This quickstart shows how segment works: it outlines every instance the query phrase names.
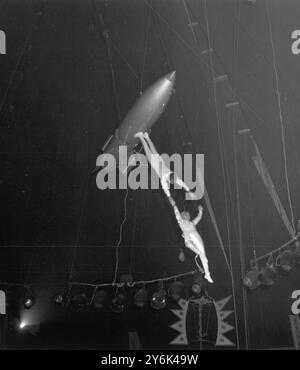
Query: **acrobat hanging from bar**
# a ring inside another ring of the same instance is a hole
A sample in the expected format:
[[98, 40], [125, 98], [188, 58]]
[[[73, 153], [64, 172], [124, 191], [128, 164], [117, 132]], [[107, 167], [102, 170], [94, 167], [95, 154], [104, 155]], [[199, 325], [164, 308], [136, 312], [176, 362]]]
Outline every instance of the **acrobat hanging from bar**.
[[185, 242], [186, 247], [193, 251], [197, 255], [195, 260], [198, 266], [197, 257], [201, 260], [204, 271], [205, 278], [211, 283], [213, 282], [209, 270], [208, 261], [206, 255], [203, 241], [196, 228], [202, 217], [203, 209], [201, 205], [198, 208], [199, 212], [197, 217], [192, 221], [189, 212], [185, 211], [181, 213], [178, 209], [174, 200], [171, 196], [169, 188], [170, 183], [174, 182], [190, 194], [191, 198], [195, 198], [195, 197], [186, 184], [175, 174], [170, 169], [166, 164], [163, 159], [158, 153], [148, 134], [140, 132], [135, 135], [135, 136], [140, 138], [147, 158], [151, 166], [157, 174], [160, 180], [163, 189], [168, 199], [174, 210], [175, 216], [182, 232], [182, 236]]
[[139, 132], [134, 136], [140, 138], [146, 155], [149, 163], [159, 178], [163, 189], [168, 198], [171, 196], [169, 189], [170, 188], [170, 184], [175, 182], [178, 186], [184, 189], [189, 194], [192, 199], [195, 199], [195, 196], [193, 192], [191, 192], [187, 185], [175, 174], [171, 170], [166, 164], [161, 156], [157, 151], [147, 132], [143, 133]]

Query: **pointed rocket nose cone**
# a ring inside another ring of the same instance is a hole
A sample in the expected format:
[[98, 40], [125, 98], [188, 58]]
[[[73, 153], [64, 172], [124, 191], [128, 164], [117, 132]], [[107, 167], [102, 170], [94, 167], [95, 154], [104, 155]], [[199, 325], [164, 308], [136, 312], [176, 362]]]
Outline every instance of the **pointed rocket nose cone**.
[[173, 83], [175, 80], [176, 75], [176, 71], [174, 71], [166, 75], [166, 77], [169, 81]]

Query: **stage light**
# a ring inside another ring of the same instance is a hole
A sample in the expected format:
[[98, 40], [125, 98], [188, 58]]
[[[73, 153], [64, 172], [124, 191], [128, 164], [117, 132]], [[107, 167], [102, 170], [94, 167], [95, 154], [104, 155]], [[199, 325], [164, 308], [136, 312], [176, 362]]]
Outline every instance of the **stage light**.
[[126, 298], [124, 294], [120, 293], [121, 294], [116, 295], [113, 299], [110, 306], [111, 310], [115, 313], [121, 313], [124, 311], [125, 307]]
[[259, 277], [259, 280], [262, 285], [268, 287], [268, 286], [272, 286], [274, 284], [274, 280], [277, 274], [277, 272], [276, 267], [274, 263], [273, 256], [271, 255], [266, 265], [261, 269]]
[[280, 271], [284, 274], [289, 274], [292, 269], [293, 259], [293, 254], [291, 250], [287, 249], [282, 252], [281, 252], [276, 261], [276, 265], [280, 268]]
[[138, 308], [142, 308], [146, 306], [148, 301], [148, 294], [145, 288], [144, 287], [140, 287], [136, 292], [134, 296], [134, 302], [135, 304]]
[[56, 294], [55, 294], [54, 298], [54, 302], [58, 305], [62, 305], [64, 302], [64, 298], [62, 294], [58, 293]]
[[184, 288], [184, 284], [180, 281], [175, 281], [170, 287], [169, 291], [169, 295], [173, 300], [178, 301], [182, 296]]
[[159, 290], [152, 295], [151, 302], [151, 307], [156, 310], [160, 310], [165, 308], [167, 303], [167, 299], [166, 298], [167, 294], [165, 290], [161, 287], [160, 290]]
[[107, 303], [108, 295], [107, 297], [107, 292], [103, 290], [98, 290], [95, 294], [93, 301], [93, 304], [96, 309], [102, 309], [105, 305]]
[[258, 268], [254, 267], [247, 272], [243, 279], [243, 285], [249, 289], [252, 290], [256, 289], [261, 284], [259, 280], [260, 272], [256, 269]]
[[25, 309], [29, 309], [35, 304], [35, 300], [34, 293], [32, 289], [33, 288], [27, 288], [25, 292], [23, 301], [23, 305]]
[[193, 293], [196, 293], [194, 294], [199, 295], [203, 293], [203, 289], [206, 285], [205, 281], [202, 275], [199, 274], [195, 276], [194, 281], [191, 288]]
[[77, 309], [81, 309], [81, 308], [85, 307], [88, 302], [88, 300], [85, 293], [80, 293], [82, 294], [74, 295], [76, 296], [72, 297], [71, 302], [72, 306]]
[[20, 330], [21, 329], [24, 329], [26, 327], [26, 323], [23, 321], [21, 321], [19, 325]]

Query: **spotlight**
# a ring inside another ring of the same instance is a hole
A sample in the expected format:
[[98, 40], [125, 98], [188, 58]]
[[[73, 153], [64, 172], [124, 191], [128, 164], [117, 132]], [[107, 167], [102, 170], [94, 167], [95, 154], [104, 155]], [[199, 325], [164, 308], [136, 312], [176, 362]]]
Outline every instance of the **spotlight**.
[[269, 287], [267, 286], [271, 286], [274, 284], [274, 280], [277, 274], [277, 272], [276, 267], [274, 263], [273, 256], [271, 255], [266, 265], [267, 266], [264, 266], [260, 272], [259, 279], [260, 283], [264, 286]]
[[171, 286], [169, 290], [169, 294], [172, 299], [176, 301], [178, 301], [182, 296], [184, 288], [184, 284], [180, 281], [174, 281], [174, 282]]
[[93, 304], [96, 309], [102, 309], [105, 305], [107, 301], [107, 292], [103, 290], [98, 290], [95, 295], [93, 300]]
[[159, 290], [152, 295], [151, 302], [151, 307], [156, 310], [160, 310], [165, 308], [167, 303], [166, 297], [167, 295], [166, 291], [161, 286], [160, 290]]
[[194, 294], [199, 295], [203, 293], [203, 289], [206, 285], [205, 281], [202, 275], [199, 274], [195, 276], [194, 281], [191, 288], [193, 293], [196, 293]]
[[290, 273], [292, 269], [293, 259], [293, 254], [291, 250], [287, 249], [286, 249], [279, 255], [276, 261], [276, 265], [279, 267], [281, 272], [286, 275]]
[[259, 280], [260, 273], [257, 268], [258, 267], [255, 267], [249, 270], [248, 271], [243, 279], [243, 285], [249, 289], [252, 290], [256, 289], [261, 284]]
[[113, 299], [110, 306], [111, 310], [115, 313], [121, 313], [124, 311], [125, 307], [125, 305], [126, 299], [124, 294], [120, 293], [121, 294], [116, 295]]
[[20, 330], [21, 329], [24, 329], [26, 327], [26, 323], [23, 321], [21, 321], [19, 325]]
[[135, 304], [138, 308], [142, 308], [146, 306], [148, 301], [148, 294], [145, 288], [143, 287], [141, 287], [141, 288], [137, 290], [134, 296], [134, 300]]
[[64, 302], [64, 298], [62, 294], [58, 293], [56, 295], [55, 293], [54, 300], [55, 304], [60, 305], [62, 305]]
[[23, 304], [25, 309], [30, 309], [35, 303], [35, 299], [33, 291], [31, 288], [27, 288], [25, 293], [24, 295]]

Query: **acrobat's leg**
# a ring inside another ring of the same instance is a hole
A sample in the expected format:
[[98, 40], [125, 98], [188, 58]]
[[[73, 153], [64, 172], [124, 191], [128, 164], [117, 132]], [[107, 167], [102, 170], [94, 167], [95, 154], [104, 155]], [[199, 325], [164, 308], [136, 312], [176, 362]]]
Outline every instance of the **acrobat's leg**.
[[169, 188], [169, 178], [168, 180], [169, 174], [166, 174], [161, 177], [161, 184], [164, 191], [168, 198], [171, 196]]
[[205, 275], [206, 280], [207, 280], [211, 283], [213, 283], [213, 281], [210, 274], [208, 263], [208, 261], [204, 252], [204, 255], [203, 252], [199, 252], [198, 255], [202, 263], [204, 269]]
[[189, 241], [189, 245], [188, 246], [186, 242], [186, 246], [193, 250], [199, 257], [203, 266], [205, 274], [205, 278], [211, 283], [213, 283], [213, 281], [210, 274], [209, 269], [208, 261], [206, 256], [204, 246], [201, 238], [200, 240], [194, 241], [195, 240]]
[[182, 188], [188, 193], [189, 193], [192, 198], [193, 198], [197, 197], [195, 195], [184, 182], [182, 179], [175, 175], [175, 180], [176, 184]]
[[155, 154], [159, 155], [159, 154], [152, 141], [150, 138], [148, 133], [144, 133], [144, 135], [143, 135], [145, 140], [147, 143], [152, 153]]

